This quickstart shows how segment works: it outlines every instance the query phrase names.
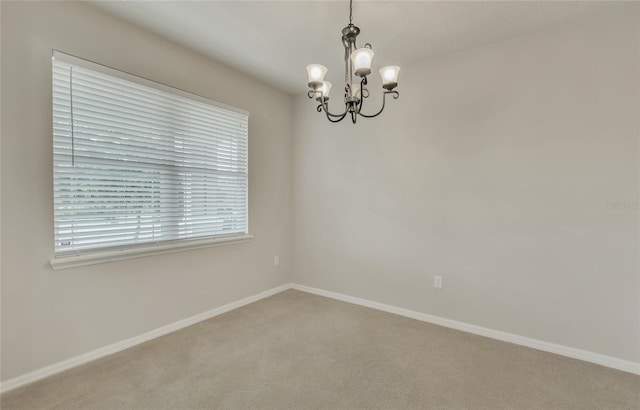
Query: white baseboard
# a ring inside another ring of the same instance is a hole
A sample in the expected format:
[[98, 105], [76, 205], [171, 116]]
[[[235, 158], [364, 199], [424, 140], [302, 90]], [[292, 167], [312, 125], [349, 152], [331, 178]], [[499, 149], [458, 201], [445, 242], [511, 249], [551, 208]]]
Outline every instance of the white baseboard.
[[375, 309], [458, 330], [524, 346], [581, 360], [640, 375], [640, 363], [625, 360], [513, 334], [414, 311], [342, 294], [293, 283], [289, 283], [260, 293], [167, 325], [135, 337], [130, 338], [83, 354], [42, 368], [0, 383], [0, 392], [5, 392], [53, 375], [89, 362], [118, 352], [134, 346], [241, 307], [289, 289], [293, 289]]
[[151, 331], [80, 355], [45, 367], [0, 383], [0, 392], [5, 392], [53, 375], [89, 362], [121, 351], [197, 323], [214, 317], [265, 298], [281, 292], [291, 288], [291, 284], [287, 284], [259, 293], [225, 305], [161, 327]]
[[297, 290], [322, 296], [395, 314], [406, 317], [486, 337], [548, 352], [608, 367], [627, 372], [640, 375], [640, 363], [621, 359], [592, 352], [556, 344], [518, 335], [431, 315], [355, 297], [295, 283], [290, 286]]

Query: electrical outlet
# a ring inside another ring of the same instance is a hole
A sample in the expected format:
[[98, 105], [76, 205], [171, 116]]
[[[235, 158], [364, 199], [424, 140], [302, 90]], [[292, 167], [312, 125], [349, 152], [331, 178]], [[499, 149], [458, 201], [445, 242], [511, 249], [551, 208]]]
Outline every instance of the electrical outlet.
[[273, 264], [274, 266], [278, 266], [279, 264], [279, 256], [274, 256], [273, 259]]
[[443, 287], [442, 280], [442, 276], [434, 276], [434, 288], [436, 288], [440, 289]]

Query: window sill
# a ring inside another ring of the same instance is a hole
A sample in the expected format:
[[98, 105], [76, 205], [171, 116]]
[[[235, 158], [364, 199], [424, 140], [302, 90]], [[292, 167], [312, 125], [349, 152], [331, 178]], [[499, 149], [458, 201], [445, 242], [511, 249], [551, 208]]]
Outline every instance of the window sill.
[[59, 270], [83, 266], [105, 263], [109, 262], [136, 258], [153, 255], [164, 254], [197, 249], [215, 246], [227, 245], [248, 242], [254, 237], [251, 235], [247, 234], [237, 236], [197, 240], [179, 243], [175, 243], [137, 248], [133, 248], [94, 253], [65, 256], [51, 259], [49, 263], [53, 270]]

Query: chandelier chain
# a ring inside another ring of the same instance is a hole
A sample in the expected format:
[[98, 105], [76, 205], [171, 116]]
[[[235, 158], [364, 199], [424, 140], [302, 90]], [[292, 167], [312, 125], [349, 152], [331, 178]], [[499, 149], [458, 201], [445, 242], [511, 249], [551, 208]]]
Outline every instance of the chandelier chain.
[[345, 85], [348, 84], [348, 80], [349, 80], [348, 76], [349, 72], [349, 50], [346, 46], [345, 49], [344, 59], [345, 63]]
[[[345, 48], [345, 55], [344, 59], [345, 63], [345, 86], [348, 85], [351, 89], [351, 65], [349, 59], [351, 51], [352, 51], [350, 46]], [[353, 16], [353, 0], [349, 0], [349, 26], [353, 26], [352, 22]], [[346, 43], [349, 44], [351, 43]]]

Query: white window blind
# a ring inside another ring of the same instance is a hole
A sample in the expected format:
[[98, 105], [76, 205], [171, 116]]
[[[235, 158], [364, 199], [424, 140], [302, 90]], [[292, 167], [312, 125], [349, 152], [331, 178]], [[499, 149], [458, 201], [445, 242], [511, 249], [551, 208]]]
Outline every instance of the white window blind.
[[207, 238], [231, 237], [248, 233], [248, 113], [210, 101], [178, 90], [55, 51], [52, 62], [53, 86], [54, 216], [56, 257], [65, 255], [184, 241]]

